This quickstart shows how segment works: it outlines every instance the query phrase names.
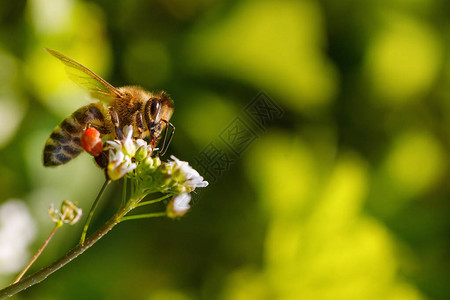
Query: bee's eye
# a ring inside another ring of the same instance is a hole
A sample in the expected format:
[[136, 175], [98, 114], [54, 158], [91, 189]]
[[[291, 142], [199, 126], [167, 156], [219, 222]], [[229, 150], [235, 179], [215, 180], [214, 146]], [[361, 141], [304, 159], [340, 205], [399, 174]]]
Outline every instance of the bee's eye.
[[152, 104], [151, 102], [150, 113], [151, 117], [155, 123], [156, 122], [157, 122], [159, 118], [160, 106], [160, 101], [157, 99], [153, 99]]

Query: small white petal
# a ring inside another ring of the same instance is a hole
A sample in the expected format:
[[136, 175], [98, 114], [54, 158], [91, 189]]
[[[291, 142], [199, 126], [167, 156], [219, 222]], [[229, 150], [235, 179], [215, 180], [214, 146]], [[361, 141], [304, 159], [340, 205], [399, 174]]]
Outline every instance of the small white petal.
[[125, 155], [123, 160], [126, 164], [130, 164], [131, 163], [131, 159], [130, 156], [126, 155]]
[[147, 147], [147, 142], [142, 139], [137, 139], [135, 142], [138, 147]]
[[190, 206], [191, 197], [190, 194], [184, 193], [175, 197], [173, 201], [173, 208], [176, 213], [181, 213], [186, 211], [189, 210]]
[[133, 127], [130, 125], [126, 125], [125, 127], [124, 125], [123, 131], [125, 138], [126, 142], [128, 140], [131, 140], [133, 132]]
[[115, 152], [112, 150], [110, 150], [109, 153], [109, 161], [114, 163], [115, 164], [119, 164], [124, 160], [125, 156], [122, 151], [119, 151]]
[[206, 181], [202, 181], [202, 182], [196, 185], [196, 187], [205, 187], [209, 185], [210, 184]]
[[125, 173], [125, 174], [135, 169], [136, 169], [137, 166], [136, 163], [132, 163], [122, 171]]
[[119, 140], [115, 140], [113, 141], [106, 141], [106, 143], [110, 145], [114, 148], [116, 149], [120, 149], [122, 146]]
[[131, 139], [129, 140], [125, 140], [125, 142], [123, 144], [123, 149], [125, 153], [129, 155], [134, 156], [136, 151], [136, 147], [134, 143], [133, 143]]

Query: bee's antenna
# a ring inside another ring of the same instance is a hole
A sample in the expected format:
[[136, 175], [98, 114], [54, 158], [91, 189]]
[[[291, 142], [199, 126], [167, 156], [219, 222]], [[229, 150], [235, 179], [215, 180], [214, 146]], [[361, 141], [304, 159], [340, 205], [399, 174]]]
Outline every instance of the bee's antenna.
[[[166, 120], [163, 119], [162, 122], [166, 123], [164, 138], [159, 155], [162, 156], [165, 154], [170, 144], [174, 134], [175, 130], [175, 126], [171, 123]], [[170, 126], [172, 130], [169, 136], [168, 141], [167, 138], [168, 130], [168, 126]], [[166, 141], [166, 139], [167, 140], [167, 144]]]

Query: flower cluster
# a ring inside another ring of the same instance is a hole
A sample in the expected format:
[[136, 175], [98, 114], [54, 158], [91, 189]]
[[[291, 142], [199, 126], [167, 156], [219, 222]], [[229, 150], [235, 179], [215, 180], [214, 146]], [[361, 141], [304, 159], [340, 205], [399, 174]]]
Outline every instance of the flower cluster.
[[70, 223], [68, 224], [73, 225], [79, 221], [82, 215], [82, 209], [77, 207], [77, 204], [67, 200], [64, 200], [61, 205], [61, 207], [59, 211], [58, 210], [54, 208], [54, 204], [52, 203], [49, 209], [49, 214], [53, 222], [57, 223], [61, 225], [65, 223]]
[[160, 157], [152, 157], [153, 149], [144, 140], [133, 138], [133, 131], [132, 126], [125, 126], [123, 131], [125, 136], [124, 140], [107, 141], [109, 147], [109, 163], [107, 169], [107, 175], [112, 180], [117, 180], [125, 176], [128, 176], [136, 181], [137, 185], [137, 192], [142, 194], [156, 192], [168, 193], [174, 195], [167, 208], [167, 216], [174, 217], [182, 216], [190, 208], [189, 204], [191, 199], [189, 193], [200, 187], [206, 187], [208, 184], [201, 175], [186, 162], [172, 156], [168, 162], [161, 162]]

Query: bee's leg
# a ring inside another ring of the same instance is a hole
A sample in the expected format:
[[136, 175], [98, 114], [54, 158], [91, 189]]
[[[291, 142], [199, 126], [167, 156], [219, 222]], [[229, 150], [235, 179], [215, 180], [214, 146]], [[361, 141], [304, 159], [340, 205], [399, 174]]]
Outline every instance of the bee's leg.
[[124, 140], [124, 136], [121, 128], [120, 127], [119, 118], [117, 113], [113, 107], [109, 107], [109, 111], [112, 123], [113, 123], [115, 129], [116, 137], [120, 140]]
[[86, 130], [91, 127], [92, 127], [98, 130], [99, 132], [103, 132], [105, 130], [99, 130], [102, 129], [101, 126], [94, 124], [90, 123], [92, 122], [87, 122], [86, 126], [85, 126], [84, 130]]
[[[162, 156], [164, 155], [167, 150], [172, 139], [175, 131], [175, 126], [166, 120], [163, 119], [162, 122], [166, 123], [165, 133], [164, 134], [164, 138], [159, 155]], [[168, 129], [169, 125], [170, 126], [172, 130], [169, 136], [168, 141], [167, 139]], [[167, 141], [167, 143], [166, 144], [166, 139]]]
[[86, 130], [91, 127], [92, 127], [98, 130], [98, 126], [96, 124], [92, 124], [89, 120], [86, 124], [86, 125], [84, 129], [85, 130]]
[[139, 134], [138, 138], [141, 139], [143, 138], [144, 130], [143, 119], [142, 114], [138, 111], [135, 116], [135, 123]]

